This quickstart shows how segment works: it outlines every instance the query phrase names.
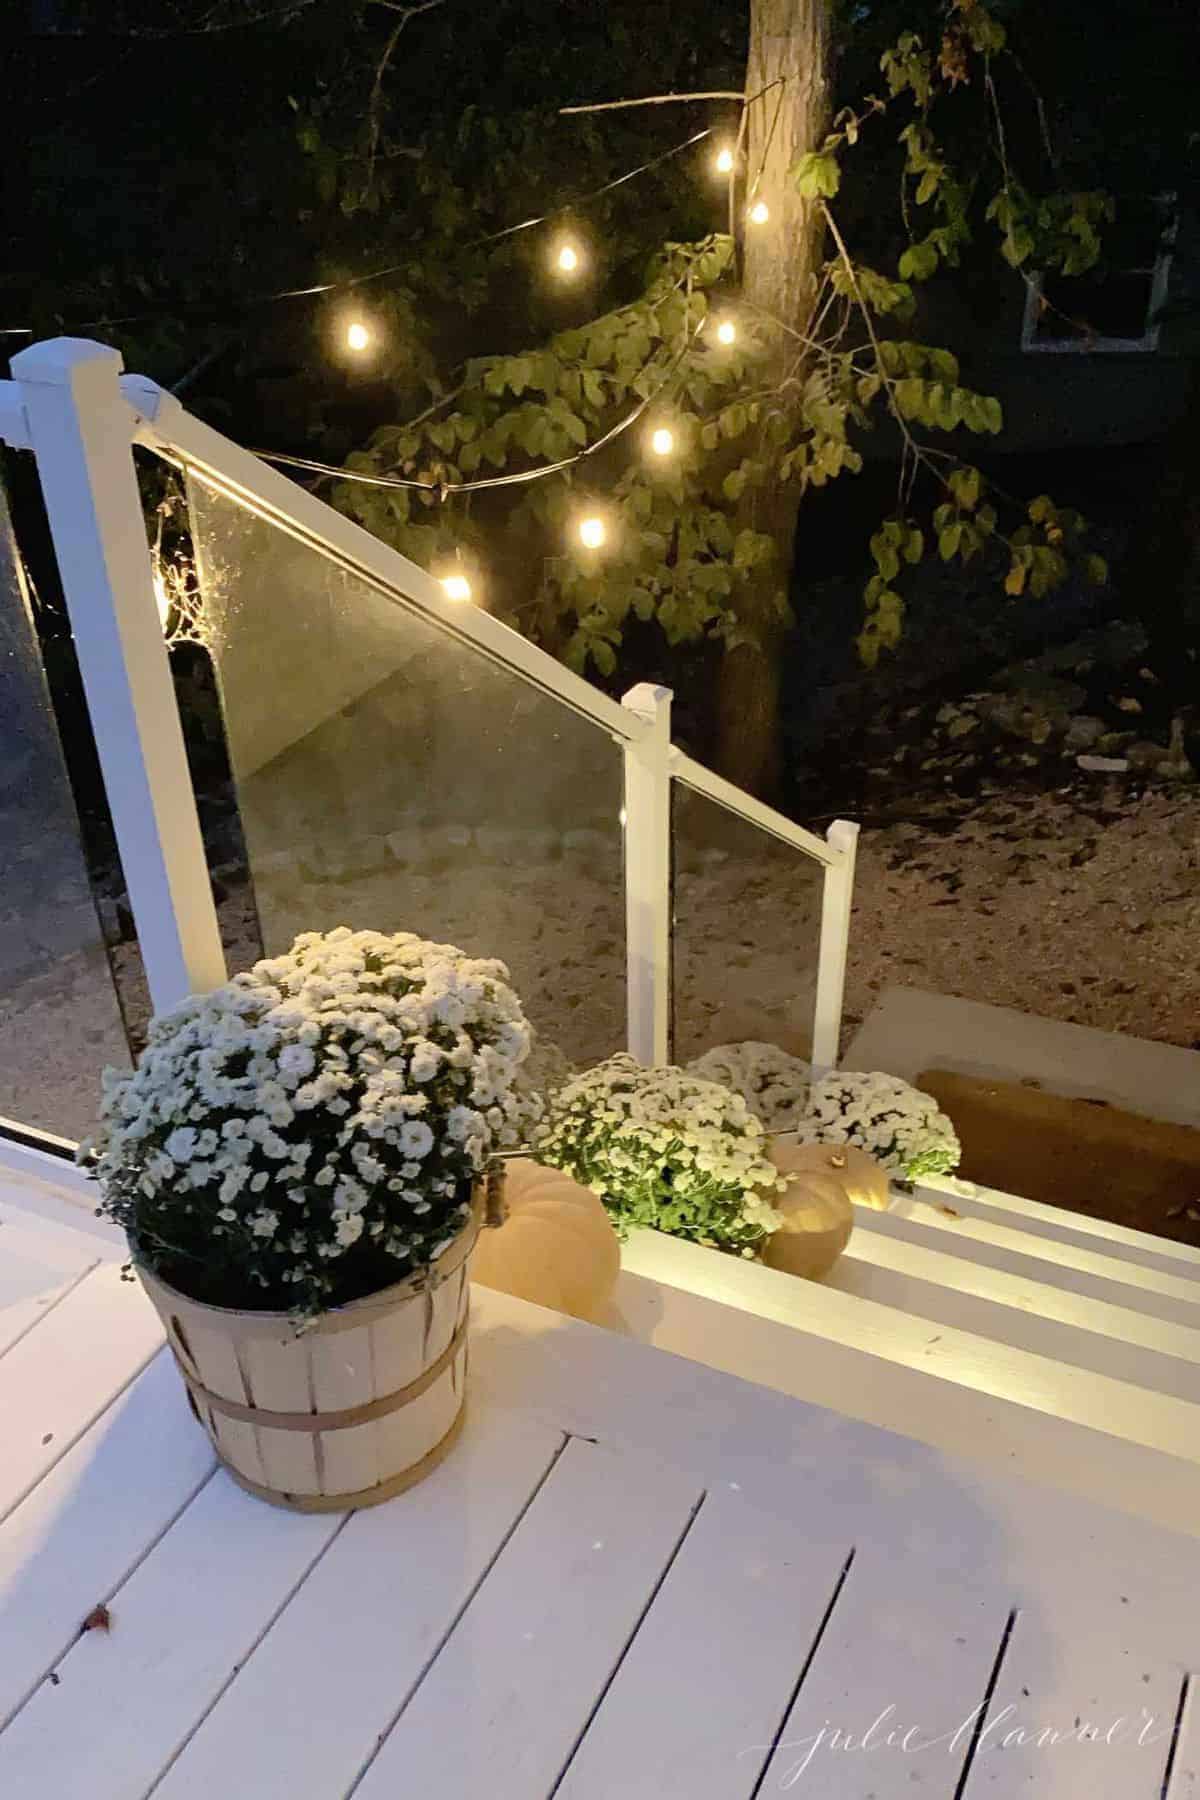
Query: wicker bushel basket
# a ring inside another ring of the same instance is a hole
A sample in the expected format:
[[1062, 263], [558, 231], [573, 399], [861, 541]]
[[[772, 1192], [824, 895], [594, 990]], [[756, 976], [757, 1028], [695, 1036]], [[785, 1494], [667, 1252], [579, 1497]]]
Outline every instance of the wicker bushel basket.
[[333, 1511], [372, 1505], [398, 1494], [430, 1472], [452, 1447], [461, 1424], [466, 1372], [470, 1257], [481, 1221], [478, 1196], [471, 1221], [419, 1281], [413, 1278], [321, 1315], [299, 1332], [287, 1313], [238, 1311], [194, 1302], [139, 1265], [136, 1272], [160, 1316], [192, 1406], [222, 1462], [241, 1486], [271, 1503], [301, 1511]]

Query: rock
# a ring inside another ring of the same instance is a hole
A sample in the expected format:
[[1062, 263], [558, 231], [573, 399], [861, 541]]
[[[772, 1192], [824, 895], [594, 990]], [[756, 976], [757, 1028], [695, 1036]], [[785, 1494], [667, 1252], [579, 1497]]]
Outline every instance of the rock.
[[1068, 726], [1064, 742], [1064, 749], [1069, 753], [1087, 752], [1095, 748], [1107, 731], [1103, 720], [1091, 715], [1081, 714], [1072, 718]]
[[1136, 741], [1129, 745], [1125, 753], [1125, 758], [1131, 768], [1140, 771], [1149, 771], [1156, 770], [1169, 758], [1169, 752], [1165, 747], [1149, 741]]
[[1107, 773], [1123, 773], [1128, 771], [1130, 766], [1128, 760], [1121, 758], [1115, 758], [1096, 755], [1078, 755], [1076, 759], [1077, 766], [1088, 772]]
[[1134, 741], [1135, 734], [1131, 732], [1107, 732], [1098, 741], [1095, 747], [1100, 754], [1110, 756], [1122, 753], [1129, 744]]

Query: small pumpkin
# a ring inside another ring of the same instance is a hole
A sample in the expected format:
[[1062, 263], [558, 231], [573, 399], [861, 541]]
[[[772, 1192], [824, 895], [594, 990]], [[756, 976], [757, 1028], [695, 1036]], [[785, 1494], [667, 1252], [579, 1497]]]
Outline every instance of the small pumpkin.
[[563, 1172], [524, 1157], [506, 1162], [502, 1192], [503, 1221], [497, 1226], [480, 1232], [471, 1267], [471, 1280], [587, 1321], [598, 1320], [614, 1289], [621, 1263], [617, 1237], [600, 1198]]
[[833, 1176], [842, 1185], [851, 1201], [877, 1211], [887, 1211], [890, 1197], [888, 1173], [878, 1161], [854, 1145], [822, 1142], [786, 1145], [789, 1156], [789, 1171], [805, 1169]]
[[835, 1172], [824, 1172], [802, 1153], [812, 1146], [784, 1144], [772, 1146], [769, 1157], [787, 1181], [786, 1190], [771, 1195], [771, 1202], [783, 1216], [784, 1223], [766, 1239], [762, 1258], [768, 1266], [811, 1279], [827, 1274], [848, 1242], [853, 1226], [853, 1207], [845, 1189]]

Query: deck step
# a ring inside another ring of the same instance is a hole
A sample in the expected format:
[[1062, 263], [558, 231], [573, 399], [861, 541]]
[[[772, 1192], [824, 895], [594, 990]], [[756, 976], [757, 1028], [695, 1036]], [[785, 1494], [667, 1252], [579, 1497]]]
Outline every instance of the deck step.
[[[936, 1206], [949, 1206], [965, 1215], [1013, 1225], [1030, 1233], [1065, 1244], [1106, 1253], [1126, 1261], [1200, 1283], [1200, 1246], [1179, 1242], [988, 1187], [949, 1177], [925, 1180], [917, 1185], [915, 1197]], [[904, 1213], [909, 1198], [898, 1193], [892, 1209]]]
[[855, 1239], [869, 1232], [936, 1251], [945, 1251], [990, 1268], [1059, 1287], [1071, 1293], [1114, 1304], [1178, 1325], [1200, 1327], [1200, 1285], [1188, 1274], [1164, 1271], [1130, 1259], [1113, 1244], [1102, 1250], [1029, 1229], [1013, 1215], [994, 1218], [968, 1213], [957, 1198], [924, 1199], [903, 1197], [885, 1214], [856, 1207]]

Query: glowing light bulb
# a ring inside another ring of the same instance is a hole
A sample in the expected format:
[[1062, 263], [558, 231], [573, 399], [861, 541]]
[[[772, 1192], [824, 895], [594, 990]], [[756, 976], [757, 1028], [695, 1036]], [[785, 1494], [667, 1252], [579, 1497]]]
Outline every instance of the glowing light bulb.
[[663, 457], [669, 456], [675, 448], [674, 436], [671, 430], [665, 427], [659, 427], [652, 432], [650, 440], [650, 447], [655, 455]]
[[578, 248], [571, 241], [565, 241], [559, 247], [555, 256], [555, 267], [560, 273], [571, 274], [578, 270], [580, 263], [580, 254]]
[[719, 150], [714, 162], [714, 169], [717, 174], [726, 175], [733, 171], [735, 164], [734, 154], [731, 148], [724, 146]]
[[358, 319], [348, 324], [345, 334], [345, 341], [348, 349], [360, 353], [369, 348], [372, 340], [371, 333], [366, 325]]
[[718, 322], [716, 329], [716, 336], [719, 343], [726, 346], [731, 345], [736, 341], [737, 332], [736, 327], [732, 320], [725, 318]]
[[578, 527], [578, 533], [581, 543], [588, 549], [600, 549], [606, 541], [607, 531], [604, 520], [597, 515], [589, 515], [580, 520]]
[[769, 208], [766, 202], [760, 199], [750, 207], [748, 215], [750, 222], [757, 225], [766, 224], [770, 215]]
[[456, 572], [441, 578], [441, 584], [448, 599], [454, 602], [469, 602], [472, 597], [472, 590], [470, 582], [466, 575], [460, 572]]

